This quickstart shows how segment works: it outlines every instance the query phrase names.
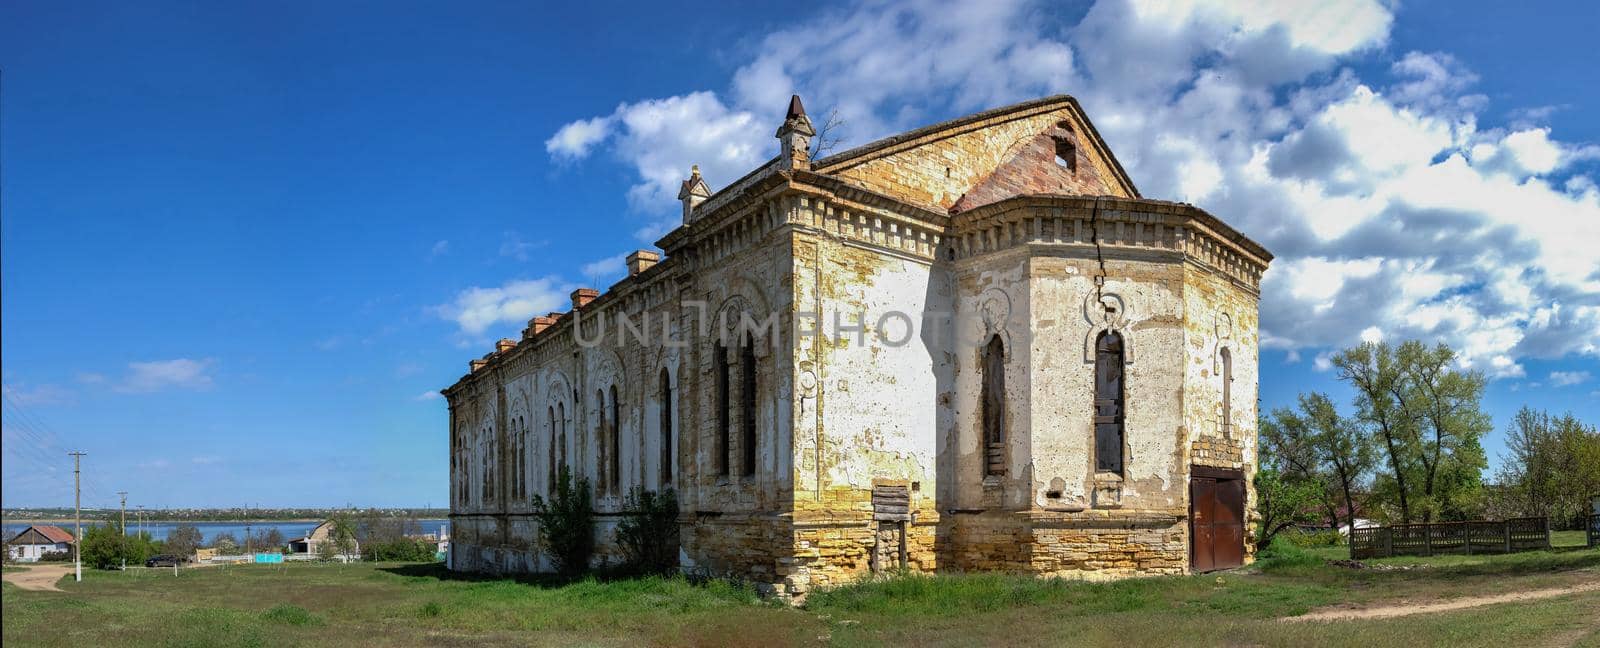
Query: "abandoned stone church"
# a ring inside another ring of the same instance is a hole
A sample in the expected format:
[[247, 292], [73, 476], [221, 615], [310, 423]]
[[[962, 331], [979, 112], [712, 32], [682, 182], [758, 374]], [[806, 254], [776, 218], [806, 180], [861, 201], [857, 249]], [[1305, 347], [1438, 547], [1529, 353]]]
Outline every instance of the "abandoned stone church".
[[620, 559], [612, 534], [630, 488], [674, 489], [679, 503], [678, 561], [682, 571], [739, 578], [784, 596], [886, 570], [947, 571], [997, 570], [1092, 578], [1205, 571], [1249, 562], [1255, 460], [1259, 281], [1272, 255], [1196, 206], [1143, 199], [1073, 97], [1057, 96], [982, 112], [813, 160], [814, 128], [797, 97], [777, 132], [778, 156], [714, 192], [696, 169], [682, 185], [682, 224], [648, 250], [628, 256], [628, 276], [606, 290], [577, 289], [569, 311], [533, 317], [519, 339], [504, 339], [444, 393], [449, 403], [453, 570], [511, 572], [549, 570], [531, 500], [549, 494], [561, 466], [587, 478], [595, 490], [597, 563]]

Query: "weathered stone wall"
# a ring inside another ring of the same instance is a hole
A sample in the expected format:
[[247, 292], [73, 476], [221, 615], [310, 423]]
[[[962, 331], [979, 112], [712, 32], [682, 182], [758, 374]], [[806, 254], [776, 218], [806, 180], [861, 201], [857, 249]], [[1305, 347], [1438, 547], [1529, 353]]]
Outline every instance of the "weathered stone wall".
[[1104, 189], [1105, 194], [1123, 197], [1133, 196], [1131, 188], [1120, 183], [1105, 152], [1096, 147], [1084, 120], [1066, 102], [1045, 103], [1036, 108], [976, 120], [948, 130], [941, 130], [907, 140], [861, 156], [845, 152], [838, 161], [824, 160], [818, 171], [846, 179], [864, 188], [910, 203], [946, 211], [1004, 163], [1020, 152], [1019, 146], [1040, 134], [1051, 131], [1058, 123], [1066, 122], [1077, 135], [1085, 156], [1081, 161], [1095, 169], [1095, 175], [1108, 181], [1096, 186]]

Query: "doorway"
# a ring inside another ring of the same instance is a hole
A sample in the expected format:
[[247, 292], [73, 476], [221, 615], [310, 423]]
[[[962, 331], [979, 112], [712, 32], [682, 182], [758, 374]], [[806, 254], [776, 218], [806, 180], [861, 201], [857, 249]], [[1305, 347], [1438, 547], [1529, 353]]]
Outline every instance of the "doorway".
[[1197, 573], [1238, 567], [1243, 564], [1244, 549], [1243, 545], [1245, 485], [1243, 474], [1239, 471], [1198, 466], [1192, 468], [1190, 488], [1190, 548], [1191, 570]]

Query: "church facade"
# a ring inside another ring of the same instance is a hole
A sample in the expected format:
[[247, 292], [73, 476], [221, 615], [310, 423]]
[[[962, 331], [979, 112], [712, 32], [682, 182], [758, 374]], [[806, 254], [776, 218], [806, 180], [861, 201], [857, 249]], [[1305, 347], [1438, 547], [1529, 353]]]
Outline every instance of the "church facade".
[[533, 317], [519, 339], [504, 339], [444, 393], [450, 410], [452, 570], [520, 573], [547, 570], [532, 499], [549, 495], [562, 466], [590, 480], [595, 495], [597, 562], [619, 560], [612, 534], [630, 489], [674, 490], [679, 504], [678, 567], [687, 572], [743, 579], [783, 596], [887, 570], [948, 571], [997, 570], [1092, 578], [1196, 572], [1242, 564], [1251, 560], [1255, 462], [1259, 280], [1272, 255], [1215, 217], [1191, 205], [1143, 199], [1073, 98], [1060, 95], [979, 113], [815, 160], [809, 152], [816, 132], [796, 97], [777, 132], [779, 156], [713, 193], [696, 169], [682, 185], [682, 224], [650, 250], [628, 255], [628, 276], [605, 291], [577, 289], [569, 311]]

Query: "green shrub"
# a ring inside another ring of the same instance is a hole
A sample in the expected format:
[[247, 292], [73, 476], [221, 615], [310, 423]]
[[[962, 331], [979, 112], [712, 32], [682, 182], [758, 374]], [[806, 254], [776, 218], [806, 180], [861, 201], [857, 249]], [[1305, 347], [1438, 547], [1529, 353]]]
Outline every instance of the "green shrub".
[[1301, 567], [1311, 567], [1323, 565], [1324, 560], [1312, 553], [1280, 536], [1274, 540], [1271, 546], [1259, 555], [1256, 564], [1263, 572], [1272, 572]]
[[287, 604], [278, 604], [261, 614], [263, 620], [288, 625], [301, 626], [322, 625], [323, 619], [298, 606]]
[[1332, 529], [1311, 532], [1299, 531], [1288, 531], [1281, 533], [1278, 537], [1283, 539], [1298, 547], [1315, 547], [1338, 546], [1344, 544], [1344, 536], [1337, 531]]
[[625, 517], [616, 526], [615, 538], [625, 558], [627, 569], [640, 573], [666, 573], [676, 565], [678, 504], [674, 492], [669, 489], [662, 492], [650, 491], [635, 487], [626, 498], [624, 508]]
[[424, 618], [435, 618], [443, 615], [443, 607], [437, 602], [430, 601], [419, 608], [418, 616]]
[[541, 542], [550, 556], [558, 573], [569, 577], [587, 570], [593, 550], [593, 535], [594, 523], [589, 480], [581, 477], [574, 478], [568, 468], [563, 465], [557, 480], [556, 491], [549, 501], [535, 494], [532, 502], [535, 513], [540, 522], [539, 529]]
[[385, 541], [376, 541], [361, 545], [362, 560], [373, 561], [420, 562], [433, 562], [436, 557], [435, 543], [407, 538], [400, 538], [395, 540]]

